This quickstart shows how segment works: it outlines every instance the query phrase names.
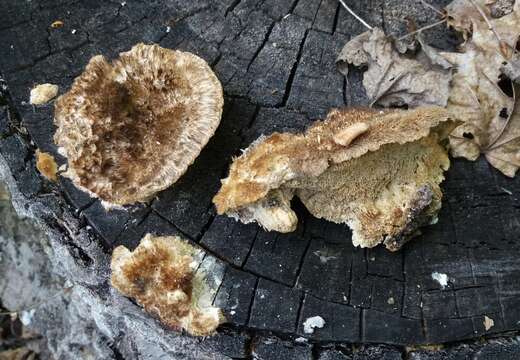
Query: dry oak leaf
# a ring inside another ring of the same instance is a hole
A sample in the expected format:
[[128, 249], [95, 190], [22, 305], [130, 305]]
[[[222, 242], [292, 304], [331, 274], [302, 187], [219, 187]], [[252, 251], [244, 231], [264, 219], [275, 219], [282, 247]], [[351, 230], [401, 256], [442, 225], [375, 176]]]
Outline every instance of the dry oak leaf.
[[513, 4], [513, 6], [509, 6], [510, 9], [504, 13], [496, 12], [497, 0], [453, 0], [445, 9], [448, 25], [462, 34], [466, 40], [470, 38], [476, 27], [482, 29], [490, 29], [490, 25], [500, 37], [505, 37], [509, 39], [514, 38], [518, 36], [514, 24], [510, 22], [512, 18], [505, 18], [505, 16], [512, 15], [515, 19], [519, 14], [514, 14], [517, 9], [517, 4]]
[[106, 208], [147, 201], [157, 193], [173, 184], [186, 171], [212, 136], [220, 123], [223, 104], [223, 92], [221, 84], [207, 63], [194, 54], [162, 48], [156, 45], [137, 44], [130, 51], [121, 53], [119, 58], [110, 63], [102, 56], [93, 57], [82, 74], [74, 82], [71, 89], [56, 100], [55, 123], [58, 128], [54, 138], [62, 155], [68, 158], [68, 170], [64, 175], [70, 178], [76, 186], [101, 199]]
[[414, 58], [401, 54], [396, 48], [394, 40], [390, 37], [386, 36], [382, 30], [376, 28], [355, 37], [346, 44], [337, 59], [338, 68], [346, 76], [348, 72], [348, 64], [367, 67], [363, 77], [363, 84], [372, 105], [377, 104], [386, 107], [407, 105], [412, 108], [421, 105], [429, 105], [446, 106], [448, 97], [449, 85], [451, 78], [451, 64], [441, 57], [436, 49], [425, 44], [419, 35], [421, 46]]
[[454, 117], [463, 122], [450, 136], [451, 151], [453, 156], [475, 160], [482, 152], [490, 164], [508, 176], [513, 177], [520, 166], [520, 115], [515, 108], [515, 98], [505, 93], [499, 85], [502, 75], [502, 68], [513, 55], [520, 33], [520, 1], [515, 2], [513, 11], [509, 14], [497, 19], [492, 18], [485, 1], [462, 1], [456, 0], [446, 8], [452, 26], [466, 34], [467, 39], [458, 53], [441, 53], [445, 58], [456, 67], [456, 71], [452, 80], [449, 99], [447, 108]]
[[290, 232], [296, 228], [297, 217], [290, 207], [290, 200], [297, 195], [314, 216], [338, 223], [347, 223], [353, 231], [352, 241], [356, 246], [373, 247], [383, 242], [389, 250], [397, 250], [411, 237], [416, 234], [419, 227], [434, 221], [441, 206], [442, 193], [439, 184], [443, 179], [443, 173], [449, 166], [449, 160], [445, 149], [440, 143], [454, 127], [444, 108], [437, 107], [423, 107], [407, 111], [395, 110], [377, 111], [370, 109], [356, 109], [334, 110], [329, 113], [325, 121], [318, 121], [303, 134], [277, 133], [258, 139], [238, 158], [233, 161], [227, 178], [222, 180], [222, 187], [213, 200], [219, 214], [228, 214], [245, 223], [256, 221], [267, 230]]
[[159, 318], [162, 323], [177, 331], [183, 329], [192, 335], [201, 336], [211, 335], [225, 319], [220, 309], [212, 306], [204, 294], [210, 290], [203, 277], [199, 272], [195, 273], [195, 269], [198, 264], [196, 259], [202, 255], [202, 251], [195, 248], [177, 236], [169, 236], [157, 237], [147, 234], [134, 251], [129, 251], [125, 246], [119, 246], [113, 251], [111, 265], [112, 274], [111, 279], [112, 286], [126, 296], [134, 298], [145, 310]]

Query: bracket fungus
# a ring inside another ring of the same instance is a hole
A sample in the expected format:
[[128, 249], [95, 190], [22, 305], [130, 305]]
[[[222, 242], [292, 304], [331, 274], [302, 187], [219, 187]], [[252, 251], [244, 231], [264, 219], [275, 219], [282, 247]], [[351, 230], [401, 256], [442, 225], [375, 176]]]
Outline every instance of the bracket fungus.
[[421, 107], [410, 111], [396, 110], [348, 109], [331, 111], [325, 121], [318, 121], [303, 134], [275, 133], [267, 137], [261, 137], [248, 148], [231, 166], [228, 178], [222, 180], [222, 187], [213, 200], [219, 214], [225, 213], [247, 223], [256, 221], [267, 230], [289, 232], [295, 229], [298, 216], [291, 210], [290, 201], [296, 195], [314, 216], [338, 223], [347, 223], [353, 231], [352, 241], [356, 246], [373, 247], [383, 242], [389, 250], [397, 250], [423, 225], [433, 222], [441, 206], [442, 193], [439, 184], [444, 179], [443, 172], [449, 168], [449, 158], [442, 142], [455, 125], [450, 119], [445, 109], [438, 107]]
[[122, 245], [113, 250], [111, 265], [112, 272], [111, 279], [112, 286], [126, 296], [134, 298], [147, 311], [159, 317], [162, 323], [171, 328], [177, 330], [183, 329], [194, 336], [204, 336], [212, 334], [225, 319], [220, 309], [212, 306], [203, 295], [209, 290], [200, 272], [195, 273], [197, 262], [194, 258], [201, 252], [177, 236], [169, 236], [157, 237], [147, 234], [141, 241], [138, 247], [132, 252]]
[[93, 57], [67, 93], [57, 99], [55, 110], [55, 123], [58, 127], [54, 138], [62, 153], [68, 160], [68, 169], [64, 175], [70, 178], [76, 186], [103, 200], [105, 207], [118, 206], [147, 201], [156, 193], [172, 185], [186, 171], [215, 132], [220, 122], [223, 105], [223, 92], [221, 84], [207, 63], [194, 54], [162, 48], [156, 45], [138, 44], [129, 51], [120, 54], [119, 58], [110, 63], [102, 56]]

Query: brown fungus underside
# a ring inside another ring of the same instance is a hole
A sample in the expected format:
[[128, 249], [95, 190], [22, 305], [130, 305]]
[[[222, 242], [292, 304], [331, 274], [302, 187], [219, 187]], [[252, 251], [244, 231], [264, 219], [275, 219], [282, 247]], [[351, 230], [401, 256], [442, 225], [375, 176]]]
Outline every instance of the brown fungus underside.
[[148, 233], [141, 241], [138, 247], [132, 252], [122, 245], [118, 247], [113, 251], [111, 266], [112, 271], [111, 280], [112, 285], [126, 296], [134, 298], [147, 311], [155, 315], [167, 326], [175, 330], [185, 330], [192, 335], [201, 336], [212, 335], [220, 323], [225, 320], [220, 310], [205, 302], [204, 292], [208, 291], [208, 287], [200, 273], [195, 274], [194, 268], [197, 263], [194, 259], [200, 251], [178, 237], [174, 236], [154, 237]]
[[354, 246], [373, 247], [381, 243], [391, 250], [398, 250], [421, 226], [435, 221], [441, 205], [442, 194], [439, 184], [444, 179], [443, 172], [449, 168], [449, 158], [441, 142], [453, 128], [454, 124], [448, 117], [447, 112], [439, 107], [424, 107], [409, 111], [360, 109], [332, 110], [325, 121], [318, 121], [303, 134], [277, 133], [259, 139], [231, 164], [229, 177], [223, 180], [221, 189], [214, 199], [219, 214], [225, 213], [247, 223], [256, 221], [267, 230], [289, 232], [295, 229], [297, 222], [296, 214], [290, 209], [290, 200], [297, 195], [314, 216], [338, 223], [347, 223], [352, 229]]
[[82, 74], [75, 80], [71, 90], [56, 100], [55, 121], [58, 128], [54, 138], [62, 154], [68, 158], [68, 169], [65, 175], [72, 179], [75, 185], [102, 199], [107, 206], [130, 204], [149, 200], [155, 193], [168, 187], [178, 179], [195, 159], [214, 133], [220, 122], [223, 104], [223, 94], [220, 82], [204, 60], [190, 53], [166, 49], [153, 45], [138, 44], [110, 64], [102, 55], [93, 57]]

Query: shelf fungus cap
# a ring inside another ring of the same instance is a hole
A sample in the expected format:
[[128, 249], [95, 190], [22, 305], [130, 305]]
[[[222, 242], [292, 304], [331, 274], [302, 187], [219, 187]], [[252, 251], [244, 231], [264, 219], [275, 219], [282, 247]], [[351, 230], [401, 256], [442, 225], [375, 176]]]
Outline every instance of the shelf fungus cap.
[[207, 63], [194, 54], [162, 48], [157, 45], [138, 44], [129, 51], [121, 53], [119, 58], [110, 63], [102, 56], [93, 57], [67, 93], [57, 99], [55, 110], [55, 123], [58, 127], [54, 138], [62, 154], [68, 158], [68, 170], [64, 175], [72, 179], [76, 186], [103, 200], [105, 207], [117, 206], [147, 201], [156, 193], [174, 184], [193, 162], [214, 133], [220, 122], [223, 105], [223, 92], [221, 84]]
[[257, 222], [268, 231], [289, 232], [295, 230], [298, 218], [291, 208], [291, 199], [297, 195], [313, 216], [338, 223], [347, 223], [353, 231], [352, 240], [355, 246], [372, 247], [383, 242], [389, 250], [397, 250], [424, 225], [434, 221], [441, 206], [442, 193], [439, 184], [444, 179], [443, 173], [449, 166], [449, 159], [443, 141], [455, 125], [446, 110], [440, 107], [423, 107], [408, 111], [396, 110], [376, 111], [372, 109], [348, 109], [330, 111], [325, 121], [318, 121], [303, 134], [277, 133], [258, 139], [238, 158], [232, 163], [228, 177], [222, 181], [222, 187], [213, 200], [220, 215], [225, 213], [246, 223]]
[[177, 331], [184, 330], [195, 336], [205, 336], [213, 334], [218, 326], [226, 320], [220, 309], [213, 306], [205, 300], [205, 294], [216, 290], [210, 288], [200, 271], [195, 272], [198, 257], [202, 257], [202, 252], [177, 236], [164, 236], [158, 237], [147, 234], [143, 238], [137, 248], [132, 252], [122, 245], [113, 250], [111, 265], [112, 274], [111, 279], [112, 286], [126, 296], [134, 298], [148, 312], [158, 317], [163, 324]]

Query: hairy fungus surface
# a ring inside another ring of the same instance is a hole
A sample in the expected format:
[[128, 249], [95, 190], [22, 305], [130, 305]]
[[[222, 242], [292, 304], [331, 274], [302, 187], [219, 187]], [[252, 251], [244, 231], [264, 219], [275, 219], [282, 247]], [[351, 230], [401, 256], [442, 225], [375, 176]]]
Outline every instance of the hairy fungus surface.
[[298, 196], [313, 215], [338, 223], [347, 223], [353, 231], [353, 244], [363, 247], [373, 247], [382, 242], [391, 250], [396, 250], [415, 233], [419, 227], [434, 221], [441, 206], [442, 193], [439, 184], [444, 179], [443, 171], [448, 169], [449, 161], [446, 151], [441, 142], [454, 127], [445, 110], [439, 107], [424, 107], [408, 111], [395, 110], [377, 111], [370, 109], [331, 110], [325, 121], [318, 121], [303, 134], [277, 133], [259, 139], [231, 164], [229, 177], [222, 181], [222, 187], [214, 199], [219, 214], [227, 213], [246, 223], [256, 221], [266, 229], [284, 232], [294, 231], [297, 223], [296, 214], [291, 210], [290, 203], [293, 196]]
[[93, 57], [82, 74], [75, 80], [71, 89], [56, 101], [55, 122], [58, 128], [54, 138], [62, 154], [68, 158], [68, 169], [64, 176], [71, 178], [75, 185], [102, 199], [105, 206], [130, 204], [149, 200], [155, 193], [172, 185], [192, 163], [214, 133], [220, 122], [223, 104], [223, 94], [220, 82], [204, 60], [190, 53], [166, 49], [153, 45], [138, 44], [129, 51], [120, 54], [119, 58], [110, 63], [102, 56]]
[[113, 286], [126, 296], [133, 298], [149, 312], [155, 315], [167, 326], [176, 330], [184, 329], [190, 334], [198, 336], [204, 336], [212, 334], [224, 318], [220, 310], [205, 301], [204, 293], [208, 290], [203, 277], [199, 273], [195, 274], [194, 268], [198, 263], [193, 259], [199, 251], [185, 241], [176, 236], [154, 237], [148, 233], [141, 241], [138, 247], [132, 252], [122, 245], [118, 247], [113, 251], [111, 266], [112, 271], [111, 282]]

